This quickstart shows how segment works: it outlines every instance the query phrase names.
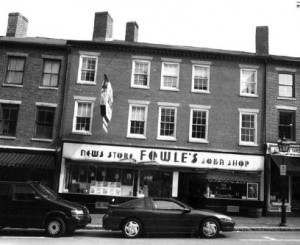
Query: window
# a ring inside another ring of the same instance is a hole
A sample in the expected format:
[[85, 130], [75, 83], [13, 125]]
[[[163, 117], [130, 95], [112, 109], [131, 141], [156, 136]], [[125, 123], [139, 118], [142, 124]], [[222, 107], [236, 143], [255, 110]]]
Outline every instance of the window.
[[54, 60], [44, 60], [43, 75], [42, 82], [42, 86], [47, 87], [58, 87], [58, 83], [60, 67], [60, 61]]
[[243, 145], [256, 145], [257, 141], [257, 116], [258, 110], [244, 109], [240, 109], [240, 144]]
[[162, 78], [161, 89], [176, 90], [180, 89], [179, 88], [179, 64], [175, 63], [171, 63], [166, 62], [162, 63]]
[[176, 124], [177, 108], [160, 107], [159, 112], [159, 118], [158, 135], [158, 139], [169, 140], [176, 140]]
[[78, 83], [93, 84], [97, 83], [96, 82], [97, 65], [98, 59], [97, 57], [89, 56], [81, 56], [80, 59], [79, 78]]
[[292, 74], [283, 73], [279, 73], [278, 75], [279, 83], [279, 97], [283, 97], [292, 98], [294, 97], [294, 75]]
[[150, 68], [150, 61], [134, 60], [133, 63], [133, 69], [132, 86], [134, 87], [149, 88], [149, 84]]
[[0, 135], [7, 136], [15, 136], [16, 134], [17, 121], [18, 119], [19, 105], [9, 104], [1, 104], [0, 119], [0, 124], [1, 122], [0, 129]]
[[210, 69], [209, 66], [205, 66], [195, 65], [193, 67], [193, 75], [192, 88], [192, 92], [205, 92], [209, 91], [209, 73]]
[[257, 95], [257, 72], [256, 70], [248, 69], [241, 69], [241, 86], [240, 91], [241, 95], [246, 95], [248, 96]]
[[128, 131], [127, 135], [130, 137], [144, 138], [147, 136], [146, 135], [147, 113], [148, 109], [147, 105], [142, 105], [132, 104], [131, 106], [130, 104], [129, 114]]
[[184, 210], [184, 207], [180, 205], [179, 204], [172, 201], [166, 200], [159, 200], [155, 199], [154, 200], [153, 199], [154, 205], [156, 209], [171, 210], [180, 210], [180, 211]]
[[33, 201], [35, 198], [35, 193], [29, 186], [17, 185], [16, 185], [14, 189], [14, 197], [13, 195], [14, 200], [21, 201]]
[[55, 108], [51, 107], [47, 107], [39, 106], [37, 108], [37, 112], [35, 128], [35, 137], [38, 138], [52, 139], [53, 128], [55, 112]]
[[73, 123], [73, 132], [84, 133], [91, 133], [92, 116], [93, 110], [93, 103], [91, 102], [86, 102], [76, 101], [75, 104], [75, 109]]
[[189, 140], [193, 142], [206, 142], [207, 144], [208, 123], [208, 110], [198, 109], [191, 109], [190, 124], [190, 131]]
[[285, 136], [287, 140], [291, 140], [294, 141], [295, 139], [295, 112], [291, 111], [279, 111], [279, 138], [283, 138]]
[[25, 62], [25, 58], [21, 57], [9, 57], [8, 59], [8, 63], [6, 79], [5, 83], [7, 84], [18, 85], [22, 85], [23, 81], [24, 67]]

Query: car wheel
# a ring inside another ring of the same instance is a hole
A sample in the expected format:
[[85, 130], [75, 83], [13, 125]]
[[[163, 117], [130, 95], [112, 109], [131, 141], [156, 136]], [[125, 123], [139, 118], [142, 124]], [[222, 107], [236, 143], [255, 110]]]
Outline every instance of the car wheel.
[[125, 237], [130, 238], [136, 238], [140, 236], [142, 232], [142, 226], [140, 221], [136, 219], [128, 219], [123, 223], [122, 230], [122, 231]]
[[203, 221], [200, 226], [200, 235], [205, 238], [213, 238], [217, 237], [220, 231], [220, 226], [218, 221], [214, 219], [207, 219]]
[[51, 217], [53, 218], [49, 218], [46, 223], [45, 230], [48, 236], [53, 237], [58, 237], [63, 236], [66, 230], [66, 225], [63, 219], [59, 217]]

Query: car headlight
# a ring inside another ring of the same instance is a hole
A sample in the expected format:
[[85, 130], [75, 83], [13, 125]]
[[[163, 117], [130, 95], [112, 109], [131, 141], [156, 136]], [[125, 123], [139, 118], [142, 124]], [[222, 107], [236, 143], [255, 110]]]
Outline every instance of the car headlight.
[[83, 210], [71, 210], [71, 213], [72, 217], [78, 218], [83, 216], [84, 212], [83, 214]]
[[232, 221], [232, 218], [228, 216], [224, 215], [218, 215], [217, 217], [222, 221], [228, 222]]

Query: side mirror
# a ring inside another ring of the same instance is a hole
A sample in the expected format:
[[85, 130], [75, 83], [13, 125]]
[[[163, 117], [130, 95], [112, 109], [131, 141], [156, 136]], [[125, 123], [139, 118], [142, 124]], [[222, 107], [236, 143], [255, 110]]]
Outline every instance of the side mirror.
[[189, 208], [184, 208], [183, 213], [190, 213], [191, 211], [191, 209]]

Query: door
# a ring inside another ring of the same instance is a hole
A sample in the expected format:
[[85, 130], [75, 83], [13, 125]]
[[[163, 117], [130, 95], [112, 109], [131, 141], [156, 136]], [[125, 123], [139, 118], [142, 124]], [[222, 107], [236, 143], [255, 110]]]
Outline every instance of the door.
[[14, 212], [11, 209], [11, 184], [9, 183], [0, 183], [0, 227], [3, 226], [7, 225], [10, 219], [10, 215]]
[[294, 212], [300, 213], [300, 187], [299, 189], [300, 183], [300, 178], [299, 176], [296, 176], [292, 177], [292, 196], [291, 200], [292, 210]]
[[187, 233], [191, 232], [194, 225], [189, 212], [187, 212], [186, 207], [182, 206], [176, 202], [171, 200], [167, 200], [153, 199], [154, 207], [155, 207], [154, 211], [156, 224], [156, 233], [164, 232], [168, 232]]

